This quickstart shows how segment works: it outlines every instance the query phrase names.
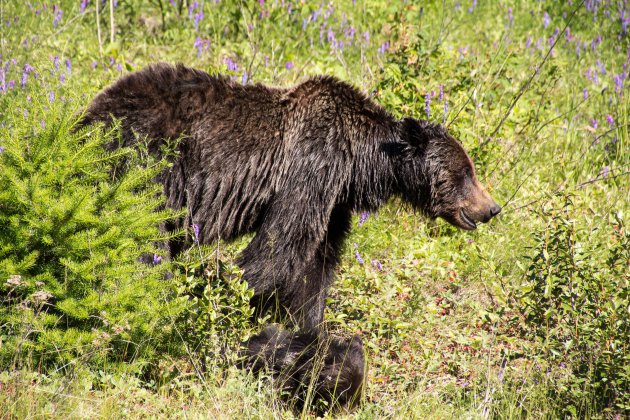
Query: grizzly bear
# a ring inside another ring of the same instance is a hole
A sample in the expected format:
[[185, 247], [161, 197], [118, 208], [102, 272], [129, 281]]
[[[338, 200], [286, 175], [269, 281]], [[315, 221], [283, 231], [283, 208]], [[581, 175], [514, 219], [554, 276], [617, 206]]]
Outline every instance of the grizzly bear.
[[[410, 118], [397, 120], [383, 108], [348, 84], [331, 77], [314, 77], [290, 88], [244, 85], [180, 65], [156, 64], [123, 77], [99, 94], [88, 107], [80, 124], [121, 120], [123, 146], [133, 146], [141, 140], [147, 142], [149, 152], [159, 156], [165, 142], [170, 139], [180, 139], [172, 165], [158, 178], [164, 187], [167, 206], [176, 209], [187, 207], [187, 215], [167, 228], [191, 231], [186, 240], [170, 242], [170, 254], [175, 255], [194, 240], [208, 244], [220, 239], [229, 240], [250, 232], [256, 234], [237, 260], [246, 280], [254, 291], [253, 305], [260, 311], [279, 308], [306, 334], [316, 334], [323, 319], [326, 296], [355, 212], [376, 210], [394, 196], [399, 196], [430, 218], [440, 217], [463, 229], [475, 229], [478, 222], [487, 222], [501, 210], [477, 180], [473, 164], [459, 142], [442, 126]], [[359, 376], [362, 384], [362, 354], [355, 353], [349, 370]], [[277, 333], [271, 343], [279, 342]], [[347, 341], [346, 352], [353, 346]]]

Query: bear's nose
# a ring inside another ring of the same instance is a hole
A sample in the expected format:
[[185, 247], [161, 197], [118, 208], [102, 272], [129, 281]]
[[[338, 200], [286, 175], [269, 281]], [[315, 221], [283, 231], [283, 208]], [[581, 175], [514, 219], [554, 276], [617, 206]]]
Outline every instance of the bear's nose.
[[497, 204], [495, 203], [490, 209], [490, 216], [493, 217], [497, 215], [501, 212], [502, 208]]

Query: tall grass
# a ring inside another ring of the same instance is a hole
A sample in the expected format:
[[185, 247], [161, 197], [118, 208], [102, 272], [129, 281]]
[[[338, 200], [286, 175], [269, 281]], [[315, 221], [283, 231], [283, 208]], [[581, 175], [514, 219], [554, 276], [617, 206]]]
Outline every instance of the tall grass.
[[[70, 147], [80, 139], [53, 128], [58, 120], [70, 122], [98, 91], [118, 77], [154, 61], [178, 61], [246, 83], [292, 84], [311, 74], [331, 74], [353, 83], [398, 116], [413, 116], [447, 124], [471, 153], [482, 181], [504, 208], [500, 218], [472, 233], [458, 231], [441, 221], [426, 221], [395, 200], [376, 214], [357, 215], [325, 314], [330, 330], [362, 334], [368, 351], [369, 373], [365, 405], [346, 416], [367, 418], [528, 417], [534, 418], [581, 417], [620, 418], [629, 413], [630, 376], [627, 370], [630, 174], [628, 77], [630, 5], [627, 1], [421, 2], [301, 2], [265, 0], [260, 2], [88, 1], [48, 3], [0, 2], [0, 180], [12, 169], [25, 167], [39, 146], [52, 180], [61, 161], [74, 171], [82, 161], [57, 159], [55, 145]], [[257, 329], [246, 316], [248, 292], [239, 281], [236, 267], [230, 283], [202, 273], [209, 264], [228, 263], [246, 243], [247, 239], [190, 252], [177, 261], [164, 261], [155, 267], [175, 273], [162, 297], [186, 304], [164, 313], [170, 334], [149, 353], [142, 370], [72, 356], [52, 369], [17, 358], [3, 359], [0, 372], [0, 412], [6, 416], [120, 417], [168, 416], [257, 417], [310, 416], [308, 409], [297, 414], [265, 381], [230, 368], [232, 355], [221, 352]], [[1, 266], [0, 288], [6, 297], [16, 276], [30, 288], [22, 296], [32, 301], [39, 279], [18, 264]], [[19, 211], [2, 204], [0, 218], [28, 238], [28, 205]], [[9, 239], [7, 224], [1, 226], [0, 259], [24, 258], [30, 248]], [[0, 352], [9, 348], [16, 336], [9, 322], [0, 323]], [[62, 265], [50, 270], [51, 283], [63, 284]], [[135, 235], [136, 247], [153, 247], [153, 238]], [[59, 194], [60, 184], [50, 181], [42, 187]], [[2, 311], [19, 311], [18, 307], [3, 300]], [[56, 250], [60, 262], [68, 260], [63, 250]], [[0, 201], [15, 189], [0, 191]], [[72, 369], [56, 369], [73, 360]], [[42, 293], [59, 293], [42, 285]], [[15, 315], [12, 322], [29, 322]], [[16, 175], [14, 185], [25, 179]]]

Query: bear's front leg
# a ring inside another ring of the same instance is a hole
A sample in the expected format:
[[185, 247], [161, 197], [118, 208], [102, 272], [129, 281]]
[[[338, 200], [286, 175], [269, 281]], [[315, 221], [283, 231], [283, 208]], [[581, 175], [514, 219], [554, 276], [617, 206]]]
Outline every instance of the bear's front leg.
[[314, 256], [306, 266], [303, 278], [303, 287], [297, 292], [301, 295], [294, 300], [296, 304], [293, 312], [297, 317], [299, 325], [308, 329], [317, 329], [323, 321], [325, 305], [328, 289], [333, 284], [334, 272], [340, 261], [342, 246], [351, 226], [351, 211], [343, 206], [338, 206], [333, 209], [324, 239], [320, 244]]
[[332, 282], [335, 267], [338, 265], [343, 241], [349, 231], [351, 215], [350, 210], [342, 206], [335, 206], [330, 212], [325, 223], [317, 224], [313, 222], [314, 216], [309, 219], [300, 217], [295, 223], [278, 223], [279, 220], [291, 221], [291, 217], [277, 218], [277, 214], [270, 213], [255, 237], [243, 252], [238, 262], [244, 272], [244, 278], [255, 292], [252, 302], [258, 314], [270, 310], [274, 311], [279, 310], [287, 314], [294, 323], [306, 330], [317, 329], [323, 320], [323, 315], [327, 290]]

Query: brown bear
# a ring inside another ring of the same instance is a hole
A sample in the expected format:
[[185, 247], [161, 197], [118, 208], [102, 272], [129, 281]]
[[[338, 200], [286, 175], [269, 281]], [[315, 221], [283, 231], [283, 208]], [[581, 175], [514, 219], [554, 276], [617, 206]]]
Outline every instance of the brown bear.
[[[194, 240], [208, 244], [220, 239], [229, 240], [249, 232], [257, 233], [237, 261], [254, 291], [253, 303], [258, 310], [282, 308], [293, 322], [307, 334], [313, 334], [322, 322], [326, 295], [339, 260], [343, 242], [349, 232], [352, 212], [376, 210], [393, 196], [398, 196], [431, 218], [440, 217], [463, 229], [475, 229], [477, 222], [487, 222], [501, 210], [476, 179], [473, 164], [459, 142], [442, 126], [409, 118], [398, 120], [355, 88], [332, 77], [315, 77], [290, 88], [244, 85], [180, 65], [156, 64], [123, 77], [99, 94], [88, 107], [81, 124], [121, 119], [123, 145], [132, 146], [145, 137], [150, 151], [158, 156], [166, 139], [181, 139], [173, 165], [161, 175], [167, 206], [177, 209], [187, 206], [189, 214], [168, 228], [191, 231], [187, 241], [170, 243], [170, 253], [174, 255]], [[361, 360], [353, 360], [352, 372], [362, 376]]]

